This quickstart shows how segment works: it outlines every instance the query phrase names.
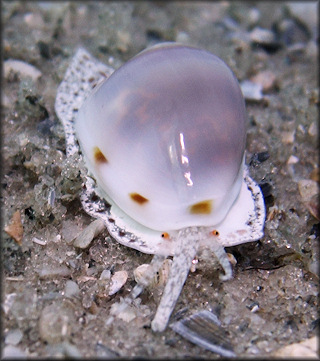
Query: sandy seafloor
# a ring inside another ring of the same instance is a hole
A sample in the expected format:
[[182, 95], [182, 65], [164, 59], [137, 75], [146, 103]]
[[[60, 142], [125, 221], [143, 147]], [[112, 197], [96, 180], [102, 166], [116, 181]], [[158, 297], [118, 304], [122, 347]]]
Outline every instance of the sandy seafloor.
[[[2, 46], [4, 65], [2, 88], [2, 162], [1, 167], [2, 229], [9, 224], [14, 214], [20, 214], [23, 227], [23, 239], [19, 243], [2, 230], [2, 333], [1, 346], [5, 356], [34, 358], [53, 357], [113, 358], [120, 357], [172, 358], [220, 358], [220, 356], [190, 343], [168, 328], [161, 334], [152, 333], [150, 325], [162, 292], [162, 286], [147, 290], [138, 299], [131, 310], [134, 318], [129, 322], [118, 317], [110, 324], [106, 323], [112, 305], [128, 294], [135, 284], [133, 270], [141, 264], [150, 262], [151, 256], [123, 246], [110, 238], [106, 230], [96, 237], [88, 248], [81, 251], [72, 245], [72, 239], [93, 220], [83, 211], [79, 198], [81, 183], [72, 160], [66, 158], [63, 128], [53, 110], [57, 88], [77, 47], [82, 46], [101, 61], [116, 68], [146, 47], [164, 41], [176, 41], [204, 48], [219, 56], [231, 67], [239, 81], [250, 80], [260, 84], [263, 89], [254, 100], [247, 99], [248, 127], [246, 160], [252, 177], [263, 187], [267, 209], [265, 236], [259, 241], [226, 249], [235, 257], [234, 276], [230, 281], [222, 282], [217, 278], [221, 269], [214, 259], [205, 261], [199, 258], [195, 268], [189, 275], [173, 314], [184, 311], [186, 316], [200, 310], [212, 310], [219, 318], [238, 357], [271, 357], [282, 347], [312, 338], [319, 330], [318, 295], [319, 217], [317, 213], [318, 157], [318, 113], [319, 99], [318, 80], [317, 14], [316, 3], [246, 2], [96, 2], [60, 2], [2, 1]], [[102, 292], [100, 276], [103, 270], [127, 271], [128, 279], [122, 288], [111, 297]], [[19, 60], [35, 67], [40, 72], [18, 64], [10, 60]], [[48, 197], [54, 189], [55, 199], [48, 203]]]

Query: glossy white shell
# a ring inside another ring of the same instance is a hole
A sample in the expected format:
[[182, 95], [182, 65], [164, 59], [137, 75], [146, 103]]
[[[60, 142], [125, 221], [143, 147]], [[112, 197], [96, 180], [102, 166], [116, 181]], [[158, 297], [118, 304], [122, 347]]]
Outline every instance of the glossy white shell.
[[[232, 170], [234, 177], [233, 182], [223, 173], [206, 178], [204, 173], [211, 171], [210, 167], [204, 167], [205, 172], [198, 173], [199, 187], [190, 190], [194, 197], [184, 203], [185, 197], [189, 190], [186, 184], [185, 170], [180, 157], [180, 162], [172, 162], [172, 167], [178, 170], [177, 185], [183, 189], [182, 196], [176, 190], [172, 192], [172, 177], [166, 168], [168, 179], [162, 178], [162, 184], [157, 183], [158, 189], [164, 190], [165, 203], [158, 197], [158, 193], [149, 188], [148, 193], [143, 193], [144, 188], [140, 188], [141, 183], [145, 187], [144, 181], [153, 183], [153, 172], [160, 174], [159, 168], [153, 166], [152, 161], [155, 157], [150, 157], [149, 168], [144, 164], [140, 165], [147, 176], [137, 171], [137, 166], [132, 167], [124, 158], [125, 163], [129, 168], [121, 167], [122, 161], [114, 171], [124, 176], [125, 188], [116, 186], [120, 184], [115, 181], [116, 188], [125, 195], [125, 203], [131, 205], [128, 192], [136, 192], [152, 199], [155, 204], [152, 211], [158, 218], [139, 222], [128, 216], [128, 212], [137, 219], [144, 214], [141, 205], [134, 205], [139, 213], [133, 213], [125, 208], [126, 212], [119, 208], [100, 186], [90, 177], [85, 177], [86, 189], [81, 197], [83, 205], [87, 212], [94, 217], [103, 219], [111, 235], [121, 243], [146, 253], [162, 253], [164, 248], [169, 253], [174, 254], [174, 245], [171, 241], [161, 237], [163, 232], [170, 231], [170, 235], [174, 236], [175, 232], [169, 228], [176, 228], [176, 220], [169, 219], [167, 223], [161, 223], [162, 217], [160, 210], [156, 206], [163, 203], [171, 216], [176, 214], [180, 225], [188, 225], [190, 220], [198, 224], [198, 219], [207, 220], [207, 215], [187, 214], [185, 212], [189, 205], [204, 200], [208, 199], [208, 195], [218, 197], [213, 185], [217, 185], [220, 180], [229, 180], [217, 187], [222, 195], [226, 197], [226, 204], [216, 202], [216, 208], [217, 219], [225, 217], [222, 223], [216, 220], [211, 223], [201, 222], [219, 230], [218, 241], [224, 246], [229, 246], [256, 240], [262, 237], [265, 215], [265, 211], [263, 199], [260, 189], [249, 176], [245, 168], [242, 176], [242, 162], [244, 142], [243, 130], [240, 126], [240, 145], [236, 147], [226, 142], [229, 148], [237, 150], [236, 160], [231, 160], [228, 167]], [[99, 62], [83, 49], [79, 49], [74, 57], [58, 90], [55, 107], [57, 113], [65, 128], [67, 147], [67, 152], [69, 156], [79, 151], [75, 138], [74, 127], [75, 118], [85, 99], [89, 95], [87, 105], [81, 110], [82, 114], [88, 111], [88, 107], [94, 110], [90, 104], [92, 98], [107, 82], [101, 84], [114, 70]], [[123, 140], [119, 135], [116, 142], [107, 132], [105, 139], [113, 144], [109, 151], [103, 149], [106, 142], [99, 143], [100, 137], [93, 141], [88, 138], [84, 138], [89, 150], [88, 155], [92, 154], [92, 146], [99, 146], [111, 164], [111, 159], [127, 155], [131, 158], [130, 149], [127, 145], [131, 143], [130, 139]], [[175, 144], [177, 150], [183, 155], [180, 134], [179, 130], [170, 132], [176, 135], [178, 139], [168, 144]], [[101, 177], [92, 164], [90, 170], [94, 172], [94, 176], [99, 181]], [[229, 69], [227, 73], [235, 83], [235, 95], [238, 91], [238, 86]], [[243, 101], [240, 97], [240, 123], [244, 122], [241, 105]], [[111, 187], [114, 179], [118, 179], [116, 173], [110, 176]], [[111, 208], [101, 199], [106, 197], [112, 206]], [[152, 149], [150, 143], [146, 137], [142, 137], [146, 142], [147, 146]], [[159, 128], [156, 133], [153, 140], [159, 140]], [[150, 220], [155, 229], [145, 226]], [[192, 169], [198, 170], [200, 166], [195, 162]], [[133, 128], [128, 134], [139, 135]], [[218, 60], [218, 64], [224, 69], [225, 64]], [[97, 108], [87, 121], [97, 114]], [[168, 205], [175, 207], [173, 211], [168, 210]], [[141, 182], [137, 186], [133, 180], [137, 179]], [[178, 205], [172, 202], [171, 197], [178, 201]], [[139, 147], [144, 150], [144, 142]], [[208, 187], [204, 186], [207, 178]], [[167, 219], [167, 215], [162, 215]]]
[[153, 47], [139, 54], [118, 69], [91, 94], [80, 109], [75, 124], [77, 136], [91, 171], [105, 193], [108, 200], [115, 203], [126, 213], [142, 225], [155, 230], [164, 231], [176, 230], [191, 226], [216, 226], [224, 219], [239, 193], [243, 177], [243, 162], [246, 134], [246, 115], [243, 96], [237, 81], [229, 68], [219, 58], [204, 50], [169, 43]]

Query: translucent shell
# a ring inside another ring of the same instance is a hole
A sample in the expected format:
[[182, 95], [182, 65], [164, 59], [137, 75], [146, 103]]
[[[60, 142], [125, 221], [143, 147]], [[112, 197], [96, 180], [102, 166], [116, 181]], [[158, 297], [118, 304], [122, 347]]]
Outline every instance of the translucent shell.
[[176, 230], [191, 226], [215, 226], [222, 222], [239, 194], [243, 179], [245, 141], [246, 137], [246, 115], [244, 101], [238, 82], [231, 71], [223, 61], [207, 51], [176, 44], [166, 43], [141, 52], [117, 70], [92, 92], [80, 109], [75, 124], [76, 133], [90, 170], [104, 192], [106, 198], [139, 223], [154, 230], [165, 231]]

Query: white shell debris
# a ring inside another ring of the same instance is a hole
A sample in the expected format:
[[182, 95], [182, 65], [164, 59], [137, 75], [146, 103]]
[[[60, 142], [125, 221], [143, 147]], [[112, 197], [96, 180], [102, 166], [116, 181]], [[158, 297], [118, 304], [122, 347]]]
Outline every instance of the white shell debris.
[[32, 240], [33, 242], [42, 246], [45, 246], [47, 243], [47, 241], [44, 241], [36, 237], [33, 237]]
[[139, 266], [134, 270], [134, 277], [136, 282], [144, 286], [148, 286], [149, 284], [149, 282], [145, 282], [145, 277], [151, 270], [152, 266], [149, 264], [143, 264]]
[[91, 243], [94, 238], [102, 232], [105, 227], [104, 223], [102, 220], [98, 219], [94, 221], [83, 230], [74, 240], [73, 245], [78, 248], [84, 249], [88, 247]]
[[[106, 321], [106, 326], [112, 323], [115, 317], [120, 318], [122, 317], [122, 314], [127, 315], [127, 311], [130, 315], [135, 310], [132, 308], [132, 304], [136, 303], [137, 298], [145, 288], [141, 284], [137, 284], [133, 289], [128, 296], [124, 298], [120, 298], [119, 302], [112, 305], [110, 312], [110, 317]], [[158, 271], [161, 267], [165, 259], [165, 256], [155, 255], [150, 263], [151, 267], [150, 271], [145, 276], [145, 283], [148, 284], [155, 276]], [[126, 310], [129, 308], [129, 311]]]
[[35, 67], [34, 66], [19, 60], [9, 59], [4, 62], [4, 77], [7, 79], [10, 73], [11, 72], [15, 73], [19, 73], [22, 77], [31, 77], [32, 80], [35, 81], [42, 75], [41, 71], [40, 71]]
[[273, 32], [267, 29], [264, 29], [260, 27], [255, 27], [250, 33], [250, 39], [253, 43], [254, 42], [261, 44], [266, 44], [271, 43], [273, 42], [275, 37]]
[[259, 101], [263, 99], [263, 95], [262, 92], [263, 86], [260, 84], [252, 81], [246, 80], [245, 80], [241, 82], [240, 85], [243, 95], [244, 96], [246, 100], [257, 101]]
[[206, 310], [203, 310], [170, 325], [173, 330], [191, 342], [224, 357], [235, 357], [236, 355], [232, 349], [227, 332], [221, 327], [221, 323], [216, 315]]
[[48, 206], [50, 207], [54, 207], [55, 199], [56, 195], [55, 193], [55, 189], [53, 188], [51, 189], [50, 190], [48, 196]]
[[163, 286], [167, 281], [169, 277], [169, 274], [172, 263], [172, 260], [168, 259], [166, 259], [163, 263], [162, 267], [159, 270], [157, 274], [153, 277], [151, 281], [149, 280], [148, 275], [152, 272], [153, 274], [152, 266], [149, 264], [143, 264], [139, 266], [134, 270], [134, 274], [135, 280], [137, 283], [142, 285], [146, 287], [156, 287]]
[[126, 282], [127, 281], [128, 275], [126, 271], [117, 271], [119, 272], [115, 272], [113, 276], [111, 278], [111, 283], [109, 287], [109, 296], [110, 296], [114, 294], [120, 290]]

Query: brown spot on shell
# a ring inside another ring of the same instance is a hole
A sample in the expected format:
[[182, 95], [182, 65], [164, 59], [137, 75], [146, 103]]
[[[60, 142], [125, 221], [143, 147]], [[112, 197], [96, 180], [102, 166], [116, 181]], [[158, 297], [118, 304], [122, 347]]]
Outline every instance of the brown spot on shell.
[[217, 230], [213, 230], [212, 232], [211, 230], [211, 235], [215, 236], [219, 236], [219, 232]]
[[138, 193], [131, 193], [129, 194], [131, 199], [137, 203], [141, 205], [142, 205], [149, 201], [149, 200]]
[[108, 163], [108, 160], [107, 159], [101, 151], [99, 147], [95, 146], [93, 150], [95, 162], [98, 163]]
[[212, 200], [206, 200], [204, 201], [203, 201], [196, 203], [189, 207], [189, 212], [192, 214], [210, 214], [212, 210]]

